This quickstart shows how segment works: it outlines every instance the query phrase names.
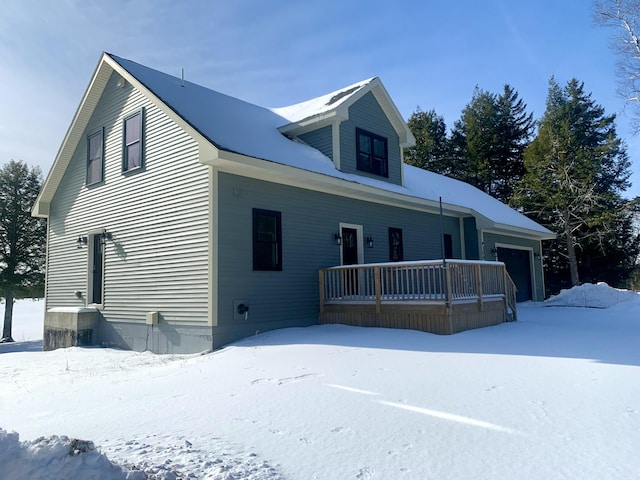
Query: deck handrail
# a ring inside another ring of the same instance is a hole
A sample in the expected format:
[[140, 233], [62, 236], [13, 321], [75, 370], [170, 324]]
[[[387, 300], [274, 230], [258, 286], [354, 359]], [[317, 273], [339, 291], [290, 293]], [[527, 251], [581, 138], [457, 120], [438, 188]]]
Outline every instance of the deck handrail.
[[459, 303], [478, 302], [481, 309], [486, 299], [504, 298], [506, 308], [511, 309], [514, 321], [516, 316], [515, 287], [502, 262], [455, 260], [432, 260], [335, 266], [320, 270], [320, 311], [326, 303], [375, 303], [378, 314], [382, 303], [405, 302], [434, 302], [450, 304]]

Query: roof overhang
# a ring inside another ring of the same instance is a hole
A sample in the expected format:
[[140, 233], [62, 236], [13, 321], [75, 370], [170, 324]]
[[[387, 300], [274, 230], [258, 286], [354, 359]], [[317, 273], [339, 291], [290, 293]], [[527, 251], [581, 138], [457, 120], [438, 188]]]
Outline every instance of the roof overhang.
[[149, 99], [161, 110], [186, 131], [198, 143], [200, 159], [215, 159], [218, 154], [218, 149], [191, 125], [162, 101], [143, 84], [115, 61], [106, 51], [101, 57], [64, 138], [41, 190], [32, 209], [32, 216], [48, 218], [50, 211], [50, 205], [81, 139], [109, 80], [114, 72], [118, 74]]
[[393, 127], [399, 138], [400, 146], [406, 148], [414, 146], [416, 141], [413, 135], [380, 79], [376, 77], [357, 90], [333, 109], [295, 121], [279, 127], [280, 132], [289, 136], [296, 136], [337, 122], [341, 122], [349, 118], [349, 108], [366, 94], [370, 92], [372, 93]]

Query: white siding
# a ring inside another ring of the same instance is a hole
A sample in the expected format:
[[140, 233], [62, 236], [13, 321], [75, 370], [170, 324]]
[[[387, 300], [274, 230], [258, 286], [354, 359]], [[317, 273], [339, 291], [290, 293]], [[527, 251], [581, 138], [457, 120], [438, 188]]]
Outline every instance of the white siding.
[[[113, 241], [107, 241], [105, 253], [105, 287], [103, 316], [109, 321], [144, 322], [146, 311], [158, 310], [166, 322], [195, 325], [208, 323], [208, 168], [198, 162], [197, 143], [140, 93], [127, 84], [120, 88], [115, 85], [118, 74], [113, 74], [84, 133], [89, 133], [105, 127], [105, 175], [103, 184], [85, 187], [86, 134], [82, 137], [52, 203], [49, 222], [49, 259], [47, 277], [47, 308], [66, 306], [81, 306], [85, 302], [74, 297], [75, 290], [87, 293], [87, 248], [76, 249], [75, 241], [79, 235], [86, 235], [92, 229], [105, 228], [113, 234]], [[144, 170], [122, 174], [122, 146], [123, 118], [141, 107], [145, 108]]]

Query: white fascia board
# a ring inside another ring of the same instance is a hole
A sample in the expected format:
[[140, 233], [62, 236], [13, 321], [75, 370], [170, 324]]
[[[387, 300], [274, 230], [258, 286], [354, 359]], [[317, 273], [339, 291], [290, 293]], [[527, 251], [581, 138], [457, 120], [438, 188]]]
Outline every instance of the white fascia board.
[[514, 237], [540, 241], [545, 240], [551, 240], [555, 239], [557, 235], [553, 233], [547, 233], [515, 226], [490, 222], [483, 230], [488, 233], [511, 236]]
[[76, 148], [110, 77], [113, 70], [111, 66], [104, 61], [107, 56], [104, 52], [96, 67], [89, 83], [81, 100], [59, 148], [51, 168], [44, 182], [40, 192], [32, 208], [32, 216], [48, 218], [50, 203], [54, 196]]
[[336, 123], [340, 123], [348, 119], [348, 116], [340, 115], [336, 109], [331, 111], [309, 117], [300, 122], [291, 123], [277, 128], [280, 133], [292, 136], [298, 136], [311, 131]]
[[416, 140], [397, 107], [386, 89], [379, 78], [375, 78], [371, 83], [371, 90], [383, 110], [394, 127], [399, 137], [401, 147], [406, 148], [412, 147], [416, 144]]
[[107, 54], [103, 53], [90, 82], [78, 107], [39, 195], [32, 209], [32, 216], [48, 218], [51, 202], [89, 121], [111, 75], [115, 71], [135, 88], [146, 96], [164, 113], [184, 130], [198, 143], [200, 159], [213, 159], [217, 157], [218, 149], [185, 120], [170, 108], [147, 88]]
[[[439, 214], [439, 202], [389, 191], [339, 178], [307, 171], [291, 166], [259, 159], [221, 150], [217, 159], [204, 163], [218, 167], [219, 171], [315, 191], [371, 202], [435, 214]], [[472, 209], [451, 204], [443, 203], [443, 213], [447, 216], [457, 217], [472, 215]]]
[[188, 122], [167, 105], [142, 83], [138, 80], [119, 64], [109, 56], [105, 54], [105, 61], [119, 74], [136, 89], [141, 92], [149, 99], [166, 115], [197, 142], [201, 159], [216, 158], [218, 154], [218, 149], [210, 141]]

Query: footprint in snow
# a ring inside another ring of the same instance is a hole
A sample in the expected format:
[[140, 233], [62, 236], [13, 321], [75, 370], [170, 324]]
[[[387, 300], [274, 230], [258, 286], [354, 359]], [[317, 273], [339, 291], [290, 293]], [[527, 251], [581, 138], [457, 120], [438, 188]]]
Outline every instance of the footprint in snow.
[[357, 479], [368, 480], [373, 479], [375, 474], [374, 470], [368, 467], [365, 467], [360, 469], [358, 474], [356, 477]]

